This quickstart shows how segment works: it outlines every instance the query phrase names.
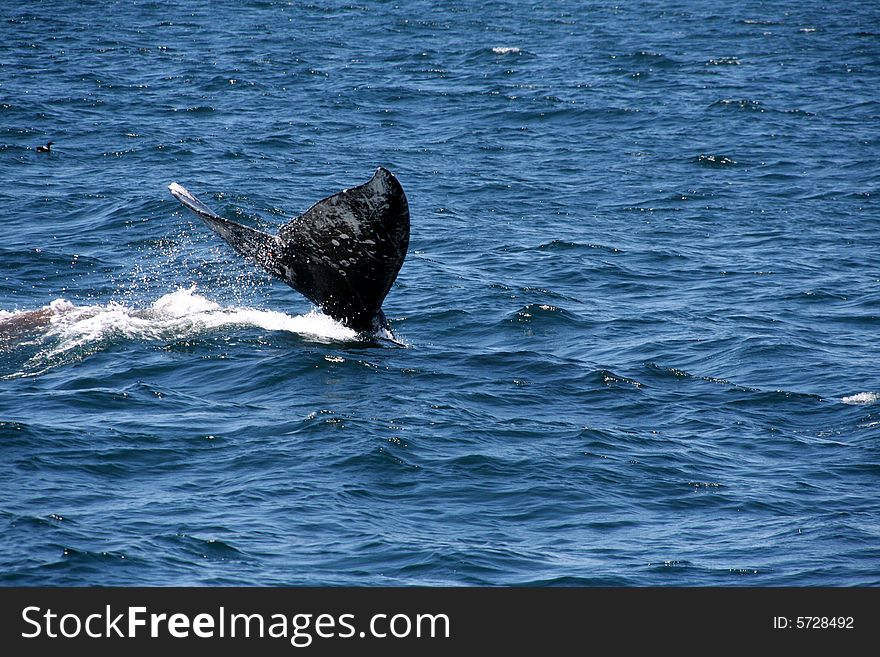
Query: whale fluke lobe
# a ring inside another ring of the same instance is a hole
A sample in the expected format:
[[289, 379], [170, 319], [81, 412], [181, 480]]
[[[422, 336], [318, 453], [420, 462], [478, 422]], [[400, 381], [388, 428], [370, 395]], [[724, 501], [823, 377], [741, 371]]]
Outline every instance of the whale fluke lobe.
[[280, 228], [277, 235], [271, 235], [220, 217], [179, 184], [173, 182], [168, 189], [179, 201], [199, 216], [240, 254], [250, 259], [304, 295], [330, 316], [356, 331], [369, 332], [390, 328], [380, 308], [405, 259], [409, 240], [409, 215], [407, 199], [400, 184], [390, 171], [381, 166], [367, 183], [338, 193], [319, 201], [305, 212]]
[[201, 217], [210, 228], [224, 239], [239, 253], [267, 269], [276, 276], [281, 276], [281, 271], [273, 266], [274, 262], [272, 245], [276, 243], [278, 238], [267, 233], [262, 232], [226, 219], [221, 217], [212, 211], [189, 191], [177, 183], [172, 183], [169, 187], [170, 192], [184, 205]]

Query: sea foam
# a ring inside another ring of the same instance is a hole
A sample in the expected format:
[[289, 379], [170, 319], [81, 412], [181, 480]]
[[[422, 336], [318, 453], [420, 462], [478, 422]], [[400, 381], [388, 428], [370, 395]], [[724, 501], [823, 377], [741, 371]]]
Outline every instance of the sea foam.
[[847, 404], [870, 404], [876, 402], [880, 397], [880, 393], [874, 392], [862, 392], [853, 395], [842, 397], [840, 401]]
[[356, 340], [357, 333], [315, 309], [303, 315], [290, 315], [280, 312], [246, 307], [224, 306], [197, 293], [194, 286], [177, 290], [159, 297], [146, 308], [136, 308], [114, 301], [99, 305], [76, 305], [64, 299], [57, 299], [37, 312], [50, 315], [44, 338], [54, 339], [48, 355], [55, 355], [73, 349], [116, 337], [146, 340], [179, 340], [194, 337], [220, 328], [233, 327], [256, 327], [271, 331], [285, 331], [323, 342]]

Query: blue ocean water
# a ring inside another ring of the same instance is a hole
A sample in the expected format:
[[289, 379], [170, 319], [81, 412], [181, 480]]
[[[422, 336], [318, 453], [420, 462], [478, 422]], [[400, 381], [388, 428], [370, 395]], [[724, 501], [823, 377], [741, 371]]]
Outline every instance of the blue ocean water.
[[[0, 4], [0, 574], [2, 585], [879, 585], [880, 559], [880, 224], [880, 7], [876, 3], [655, 1], [637, 2], [178, 2], [44, 2]], [[413, 227], [409, 255], [384, 307], [402, 347], [359, 339], [237, 256], [166, 192], [169, 182], [181, 182], [228, 218], [270, 229], [327, 195], [366, 181], [380, 164], [394, 171], [408, 194]], [[51, 139], [50, 155], [34, 150]]]

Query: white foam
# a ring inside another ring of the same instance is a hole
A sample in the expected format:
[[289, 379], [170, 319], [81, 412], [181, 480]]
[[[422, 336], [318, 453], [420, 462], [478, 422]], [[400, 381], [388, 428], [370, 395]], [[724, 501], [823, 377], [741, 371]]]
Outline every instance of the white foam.
[[69, 311], [74, 309], [74, 305], [68, 301], [62, 298], [60, 298], [52, 301], [47, 307], [48, 310], [52, 311], [52, 313], [60, 313]]
[[179, 317], [201, 313], [209, 313], [221, 310], [220, 305], [200, 295], [195, 293], [195, 286], [189, 288], [181, 289], [163, 296], [158, 299], [152, 304], [151, 308], [158, 316]]
[[492, 47], [492, 53], [499, 55], [513, 54], [517, 54], [521, 52], [520, 48], [517, 47], [507, 46]]
[[84, 346], [117, 336], [147, 340], [178, 340], [190, 338], [219, 328], [240, 326], [256, 327], [272, 331], [286, 331], [324, 342], [354, 340], [358, 334], [329, 317], [315, 310], [304, 315], [294, 316], [279, 312], [245, 307], [223, 306], [195, 292], [195, 288], [191, 287], [163, 295], [145, 309], [133, 308], [117, 302], [91, 306], [76, 306], [63, 299], [55, 300], [48, 307], [52, 312], [47, 337], [57, 338], [58, 342], [52, 350], [54, 355], [76, 347]]
[[880, 400], [880, 393], [874, 392], [863, 392], [841, 398], [840, 401], [847, 404], [870, 404]]

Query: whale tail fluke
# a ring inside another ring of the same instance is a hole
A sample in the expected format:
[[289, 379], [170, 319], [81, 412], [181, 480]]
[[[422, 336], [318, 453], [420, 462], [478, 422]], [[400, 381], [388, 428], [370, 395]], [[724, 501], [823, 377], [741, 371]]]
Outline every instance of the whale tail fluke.
[[201, 218], [213, 231], [219, 235], [241, 255], [253, 261], [277, 276], [282, 276], [282, 272], [275, 267], [274, 250], [278, 250], [277, 237], [226, 219], [216, 214], [186, 188], [176, 182], [171, 184], [168, 188], [172, 195]]
[[390, 171], [380, 167], [370, 181], [357, 187], [345, 190], [321, 200], [300, 216], [281, 227], [276, 237], [220, 217], [181, 185], [172, 182], [168, 189], [180, 202], [199, 216], [240, 254], [250, 259], [284, 281], [322, 309], [325, 313], [357, 331], [372, 332], [388, 328], [381, 306], [403, 263], [409, 243], [409, 215], [406, 197], [400, 184]]

